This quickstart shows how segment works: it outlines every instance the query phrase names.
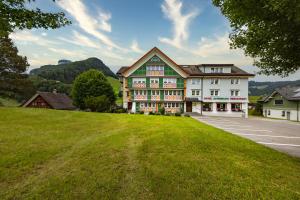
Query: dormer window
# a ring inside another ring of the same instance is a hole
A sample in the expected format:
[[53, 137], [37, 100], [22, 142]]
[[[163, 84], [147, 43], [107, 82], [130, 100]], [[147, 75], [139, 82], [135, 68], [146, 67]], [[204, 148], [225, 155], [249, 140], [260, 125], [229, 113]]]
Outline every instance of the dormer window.
[[212, 67], [211, 69], [211, 73], [223, 73], [223, 67]]

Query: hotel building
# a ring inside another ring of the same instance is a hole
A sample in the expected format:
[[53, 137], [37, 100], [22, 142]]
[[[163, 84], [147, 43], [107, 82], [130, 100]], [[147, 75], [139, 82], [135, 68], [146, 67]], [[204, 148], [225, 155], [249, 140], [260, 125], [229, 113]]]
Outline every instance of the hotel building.
[[210, 64], [188, 65], [178, 65], [158, 48], [154, 47], [131, 66], [125, 67], [121, 67], [117, 73], [122, 84], [123, 98], [123, 107], [128, 109], [129, 112], [137, 112], [141, 111], [148, 112], [158, 112], [163, 106], [166, 112], [194, 112], [204, 115], [248, 117], [248, 78], [254, 76], [231, 64]]

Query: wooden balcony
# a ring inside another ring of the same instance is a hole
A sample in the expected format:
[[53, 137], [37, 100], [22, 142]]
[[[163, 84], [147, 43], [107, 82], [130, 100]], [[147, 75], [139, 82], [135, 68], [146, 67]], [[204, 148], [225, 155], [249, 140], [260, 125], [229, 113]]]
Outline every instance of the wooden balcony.
[[159, 88], [159, 83], [150, 83], [150, 88]]
[[177, 86], [177, 84], [175, 83], [164, 83], [163, 86], [163, 88], [176, 88]]
[[134, 100], [147, 100], [147, 95], [135, 95], [134, 98]]
[[146, 76], [164, 76], [164, 71], [160, 70], [161, 71], [146, 71]]
[[146, 83], [133, 83], [132, 87], [133, 85], [133, 88], [146, 88]]
[[151, 95], [151, 100], [155, 101], [159, 101], [160, 99], [160, 95]]
[[165, 95], [164, 98], [165, 101], [182, 101], [183, 99], [183, 97], [179, 95]]

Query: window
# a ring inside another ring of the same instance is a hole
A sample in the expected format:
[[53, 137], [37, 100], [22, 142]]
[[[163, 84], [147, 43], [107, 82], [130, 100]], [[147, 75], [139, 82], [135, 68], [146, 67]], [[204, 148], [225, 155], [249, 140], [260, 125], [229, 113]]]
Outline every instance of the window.
[[240, 90], [231, 90], [231, 96], [240, 96]]
[[221, 67], [212, 67], [211, 69], [211, 73], [223, 73], [223, 68]]
[[165, 94], [166, 95], [168, 95], [168, 91], [166, 89]]
[[203, 103], [203, 111], [211, 111], [211, 107], [213, 107], [211, 105], [213, 104], [209, 103]]
[[271, 113], [269, 109], [268, 111], [268, 115], [271, 115]]
[[159, 83], [159, 79], [150, 79], [150, 83]]
[[200, 94], [200, 90], [192, 90], [192, 96], [199, 96]]
[[239, 84], [239, 79], [231, 79], [231, 84]]
[[210, 90], [211, 97], [212, 96], [219, 96], [219, 90], [213, 89], [215, 90]]
[[192, 79], [192, 85], [196, 85], [200, 84], [200, 79]]
[[213, 79], [211, 79], [211, 84], [217, 85], [218, 83], [219, 85], [219, 79], [215, 78]]
[[134, 78], [133, 80], [133, 84], [137, 84], [140, 83], [138, 84], [142, 83], [146, 83], [146, 79], [144, 78]]
[[274, 101], [275, 105], [283, 105], [283, 100], [282, 99], [280, 100], [276, 100]]
[[164, 78], [164, 84], [171, 83], [176, 83], [176, 78]]
[[227, 107], [225, 103], [217, 103], [217, 111], [227, 111]]
[[140, 103], [140, 108], [144, 108], [144, 103]]
[[239, 103], [231, 103], [231, 110], [235, 112], [240, 112], [241, 110], [241, 104]]
[[285, 111], [282, 111], [282, 117], [285, 117]]

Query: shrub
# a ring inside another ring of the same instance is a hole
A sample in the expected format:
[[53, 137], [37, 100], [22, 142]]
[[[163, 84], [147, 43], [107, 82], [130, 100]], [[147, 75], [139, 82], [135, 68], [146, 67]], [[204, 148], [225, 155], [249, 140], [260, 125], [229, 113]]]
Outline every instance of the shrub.
[[85, 107], [89, 109], [93, 112], [102, 112], [109, 111], [110, 107], [110, 103], [108, 98], [104, 95], [96, 97], [89, 97], [85, 98], [84, 103], [85, 103]]
[[153, 115], [155, 114], [151, 111], [150, 110], [149, 115]]
[[171, 116], [171, 113], [166, 113], [165, 116]]
[[161, 115], [161, 113], [160, 112], [156, 112], [155, 115]]
[[162, 116], [163, 115], [165, 114], [165, 108], [163, 106], [162, 108], [160, 108], [159, 112]]
[[139, 114], [144, 114], [144, 111], [139, 111]]
[[122, 108], [118, 108], [113, 111], [116, 113], [126, 113], [128, 111], [126, 109]]
[[115, 104], [115, 95], [112, 87], [102, 72], [101, 72], [97, 70], [93, 69], [82, 73], [76, 77], [73, 84], [71, 93], [72, 95], [74, 105], [80, 108], [81, 109], [85, 109], [89, 108], [85, 103], [87, 98], [93, 97], [106, 96], [108, 100], [110, 106]]
[[175, 115], [176, 116], [181, 116], [181, 113], [180, 112], [176, 112]]
[[185, 117], [190, 117], [190, 115], [188, 114], [184, 114]]

